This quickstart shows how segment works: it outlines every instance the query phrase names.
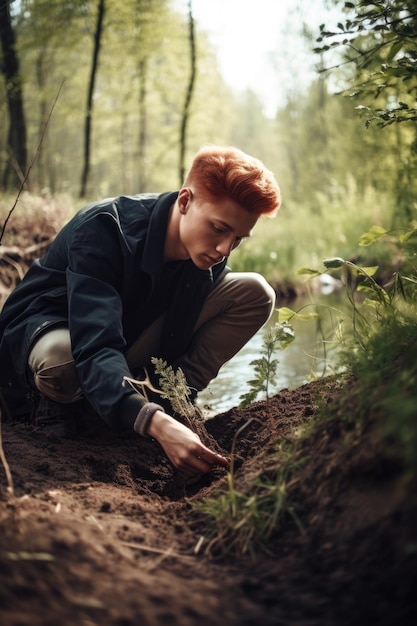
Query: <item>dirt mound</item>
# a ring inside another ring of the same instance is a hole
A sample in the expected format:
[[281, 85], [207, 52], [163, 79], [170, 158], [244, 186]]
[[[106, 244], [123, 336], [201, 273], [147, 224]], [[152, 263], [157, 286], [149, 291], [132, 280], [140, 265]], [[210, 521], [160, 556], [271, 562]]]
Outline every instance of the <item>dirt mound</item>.
[[[220, 558], [205, 551], [208, 533], [207, 519], [194, 510], [193, 504], [226, 489], [226, 471], [217, 470], [192, 486], [185, 485], [170, 465], [156, 441], [117, 436], [105, 431], [73, 440], [48, 439], [28, 426], [3, 424], [3, 443], [14, 481], [15, 497], [7, 495], [4, 475], [1, 482], [0, 519], [0, 622], [5, 626], [94, 625], [104, 626], [211, 625], [251, 626], [258, 625], [312, 626], [374, 624], [381, 626], [410, 624], [417, 615], [413, 576], [416, 572], [417, 535], [416, 491], [397, 466], [379, 458], [370, 434], [364, 433], [348, 455], [345, 434], [325, 423], [297, 447], [297, 460], [302, 468], [291, 492], [301, 526], [290, 519], [271, 537], [269, 552], [259, 552], [256, 559], [237, 555]], [[255, 478], [272, 475], [278, 459], [269, 453], [310, 426], [320, 401], [330, 402], [340, 392], [337, 380], [312, 382], [295, 390], [284, 390], [269, 400], [241, 410], [234, 409], [207, 421], [207, 431], [227, 452], [234, 448], [238, 461], [235, 475], [236, 489], [245, 491]]]

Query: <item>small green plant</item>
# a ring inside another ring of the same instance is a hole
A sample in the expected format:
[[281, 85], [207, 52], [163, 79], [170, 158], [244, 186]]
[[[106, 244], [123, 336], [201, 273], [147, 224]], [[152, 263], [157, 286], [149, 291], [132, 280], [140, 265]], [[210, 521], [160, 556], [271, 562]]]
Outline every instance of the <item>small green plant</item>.
[[267, 412], [269, 416], [269, 407], [268, 407], [271, 385], [274, 384], [277, 372], [277, 368], [279, 363], [278, 359], [272, 358], [279, 345], [281, 349], [285, 348], [293, 341], [295, 337], [293, 329], [289, 322], [281, 323], [277, 322], [264, 333], [260, 358], [254, 360], [250, 363], [254, 368], [254, 378], [248, 381], [249, 391], [240, 396], [240, 400], [239, 409], [253, 403], [260, 393], [265, 393], [267, 405]]
[[136, 390], [138, 390], [148, 399], [148, 392], [150, 391], [169, 401], [173, 411], [184, 417], [191, 428], [193, 425], [193, 421], [197, 418], [202, 418], [201, 414], [196, 408], [191, 399], [192, 391], [188, 385], [183, 371], [179, 368], [174, 371], [173, 367], [167, 364], [165, 360], [156, 357], [152, 357], [151, 362], [159, 379], [160, 388], [156, 388], [151, 381], [147, 371], [145, 369], [145, 378], [142, 380], [138, 380], [128, 377], [124, 377], [124, 383], [127, 383]]
[[298, 481], [297, 469], [298, 465], [291, 457], [289, 445], [285, 442], [285, 449], [282, 455], [277, 461], [274, 471], [251, 482], [246, 489], [247, 493], [237, 490], [232, 472], [228, 473], [228, 489], [215, 498], [208, 498], [193, 504], [194, 508], [207, 515], [209, 519], [206, 553], [213, 554], [243, 555], [248, 554], [254, 557], [259, 550], [272, 554], [269, 541], [282, 527], [286, 521], [291, 520], [302, 533], [303, 529], [297, 513], [297, 506], [291, 496], [291, 491]]
[[164, 360], [160, 358], [152, 357], [151, 361], [154, 366], [156, 375], [159, 376], [159, 382], [161, 390], [161, 397], [169, 401], [174, 411], [183, 416], [191, 423], [198, 413], [195, 406], [191, 400], [192, 390], [188, 385], [184, 374], [181, 368], [174, 369]]
[[[361, 266], [349, 260], [338, 257], [323, 259], [324, 271], [307, 268], [302, 268], [297, 272], [313, 278], [320, 276], [330, 270], [340, 270], [343, 277], [347, 297], [352, 307], [352, 324], [354, 342], [364, 348], [369, 338], [388, 316], [396, 314], [398, 296], [404, 300], [415, 295], [416, 278], [405, 273], [393, 272], [392, 280], [388, 289], [380, 285], [374, 277], [378, 270], [378, 266]], [[404, 259], [415, 257], [414, 242], [417, 235], [417, 230], [413, 223], [410, 227], [403, 229], [401, 236], [396, 236], [394, 231], [389, 231], [381, 227], [374, 225], [360, 237], [359, 244], [362, 248], [370, 246], [383, 238], [390, 238], [389, 244], [397, 256], [403, 255]], [[408, 267], [405, 272], [412, 273], [412, 268]], [[366, 295], [363, 299], [358, 296]]]

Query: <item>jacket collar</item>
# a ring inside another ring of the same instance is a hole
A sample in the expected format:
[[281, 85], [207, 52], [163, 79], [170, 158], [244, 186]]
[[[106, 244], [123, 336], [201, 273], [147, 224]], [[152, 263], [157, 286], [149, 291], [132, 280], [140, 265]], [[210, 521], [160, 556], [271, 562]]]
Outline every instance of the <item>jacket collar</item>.
[[163, 257], [164, 247], [170, 209], [175, 202], [178, 196], [178, 192], [168, 192], [160, 195], [154, 207], [150, 218], [141, 265], [141, 269], [148, 274], [155, 274], [158, 269], [163, 265]]

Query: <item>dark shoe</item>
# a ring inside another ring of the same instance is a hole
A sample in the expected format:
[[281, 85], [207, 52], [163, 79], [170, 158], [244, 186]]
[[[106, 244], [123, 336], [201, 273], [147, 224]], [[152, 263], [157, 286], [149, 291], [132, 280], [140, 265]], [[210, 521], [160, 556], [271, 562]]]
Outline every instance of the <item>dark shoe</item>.
[[53, 435], [59, 437], [67, 438], [74, 437], [78, 431], [74, 408], [71, 404], [65, 405], [51, 400], [45, 396], [41, 396], [40, 400], [34, 415], [34, 421], [36, 429], [41, 433]]

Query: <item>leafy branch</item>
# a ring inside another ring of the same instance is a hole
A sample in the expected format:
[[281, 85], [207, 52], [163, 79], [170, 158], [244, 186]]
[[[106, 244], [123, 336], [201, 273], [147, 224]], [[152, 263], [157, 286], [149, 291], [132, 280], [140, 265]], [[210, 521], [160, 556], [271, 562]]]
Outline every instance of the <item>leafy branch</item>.
[[396, 123], [417, 121], [417, 108], [415, 103], [417, 91], [417, 14], [414, 0], [380, 0], [370, 3], [366, 0], [360, 0], [356, 3], [346, 1], [343, 8], [352, 16], [337, 24], [337, 29], [329, 30], [324, 23], [320, 25], [320, 33], [316, 40], [320, 45], [312, 50], [320, 55], [338, 47], [345, 51], [345, 59], [339, 63], [320, 71], [324, 72], [336, 69], [352, 62], [356, 67], [359, 80], [352, 93], [345, 93], [351, 97], [361, 96], [374, 99], [391, 89], [391, 97], [386, 93], [385, 107], [373, 108], [363, 103], [356, 109], [367, 114], [366, 127], [374, 122], [381, 127]]
[[[414, 287], [417, 282], [412, 276], [403, 276], [396, 271], [393, 275], [393, 282], [394, 288], [390, 291], [380, 285], [374, 277], [378, 270], [378, 266], [364, 267], [341, 257], [333, 257], [322, 260], [325, 268], [323, 272], [308, 268], [301, 268], [298, 273], [307, 275], [311, 278], [318, 277], [330, 270], [341, 270], [346, 288], [347, 297], [352, 306], [353, 314], [353, 332], [355, 340], [364, 348], [368, 334], [375, 331], [374, 321], [383, 323], [389, 314], [395, 315], [396, 309], [396, 298], [399, 294], [405, 302], [407, 298], [406, 289], [406, 282]], [[359, 242], [360, 247], [367, 247], [388, 236], [394, 234], [393, 230], [389, 231], [379, 226], [374, 225], [360, 237]], [[401, 229], [405, 232], [395, 239], [399, 245], [406, 246], [417, 238], [417, 229], [412, 223], [409, 228]], [[364, 314], [355, 299], [355, 291], [367, 295], [361, 304], [368, 308]], [[371, 309], [375, 314], [371, 319], [367, 313]]]

